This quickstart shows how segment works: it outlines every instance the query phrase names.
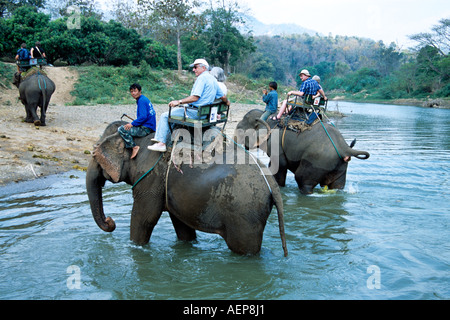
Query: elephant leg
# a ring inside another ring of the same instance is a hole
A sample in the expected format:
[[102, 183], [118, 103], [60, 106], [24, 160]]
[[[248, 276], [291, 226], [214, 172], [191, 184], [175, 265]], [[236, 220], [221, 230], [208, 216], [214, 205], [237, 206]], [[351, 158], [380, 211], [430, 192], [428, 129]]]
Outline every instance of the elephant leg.
[[295, 179], [300, 190], [301, 194], [309, 194], [313, 193], [314, 187], [322, 180], [321, 178], [323, 175], [323, 170], [315, 168], [310, 164], [306, 164], [303, 160], [295, 172]]
[[40, 108], [41, 113], [40, 120], [40, 125], [42, 126], [46, 126], [46, 114], [47, 106], [43, 107]]
[[133, 208], [131, 217], [130, 232], [130, 239], [134, 242], [139, 245], [144, 245], [148, 243], [154, 228], [156, 225], [163, 211], [157, 212], [150, 212], [143, 210], [136, 210], [136, 200]]
[[318, 184], [311, 181], [307, 181], [302, 177], [295, 176], [295, 179], [302, 194], [312, 194], [314, 187]]
[[46, 113], [47, 107], [46, 107], [42, 109], [41, 107], [41, 126], [46, 126]]
[[192, 241], [196, 239], [196, 233], [195, 229], [191, 228], [184, 223], [172, 214], [169, 213], [173, 225], [177, 235], [178, 239], [182, 241]]
[[329, 182], [328, 184], [328, 188], [331, 189], [344, 189], [346, 182], [346, 169], [345, 171], [341, 171], [337, 173], [335, 172], [334, 176], [328, 180], [332, 182]]
[[224, 234], [221, 234], [227, 244], [228, 248], [235, 253], [242, 255], [255, 255], [259, 253], [261, 249], [262, 242], [263, 236], [264, 226], [258, 226], [254, 224], [251, 225], [248, 223], [241, 221], [241, 223], [237, 223], [231, 226], [227, 225]]
[[287, 159], [286, 158], [284, 154], [281, 154], [279, 158], [279, 164], [278, 171], [276, 172], [272, 172], [274, 175], [274, 177], [279, 186], [283, 187], [285, 186], [288, 169]]
[[26, 115], [25, 122], [28, 123], [33, 123], [33, 119], [32, 114], [27, 107], [25, 107]]
[[33, 123], [33, 117], [31, 112], [30, 111], [26, 101], [22, 100], [23, 101], [26, 114], [25, 122], [28, 123]]
[[27, 112], [29, 112], [31, 119], [30, 123], [31, 122], [32, 122], [37, 126], [41, 125], [41, 121], [37, 114], [38, 103], [29, 103], [26, 108], [27, 108]]

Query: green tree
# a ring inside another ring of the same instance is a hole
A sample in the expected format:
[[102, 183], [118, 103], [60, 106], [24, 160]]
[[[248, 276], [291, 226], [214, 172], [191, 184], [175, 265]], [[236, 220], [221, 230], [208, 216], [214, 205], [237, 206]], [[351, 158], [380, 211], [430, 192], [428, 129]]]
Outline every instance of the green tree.
[[433, 26], [432, 32], [419, 33], [409, 36], [409, 38], [417, 43], [417, 49], [419, 50], [425, 46], [429, 46], [434, 48], [443, 56], [447, 56], [449, 52], [450, 48], [450, 19], [441, 19], [437, 25]]
[[417, 42], [416, 50], [417, 52], [416, 62], [418, 66], [416, 74], [418, 84], [416, 90], [417, 94], [423, 95], [438, 94], [448, 96], [450, 84], [449, 85], [450, 75], [450, 59], [448, 55], [450, 48], [450, 19], [441, 19], [439, 23], [433, 27], [431, 32], [425, 33], [421, 33], [410, 36], [411, 39]]
[[194, 11], [195, 8], [199, 7], [199, 2], [195, 0], [138, 0], [138, 3], [144, 11], [149, 12], [149, 19], [150, 27], [158, 33], [163, 35], [167, 39], [174, 35], [177, 48], [177, 62], [179, 75], [181, 75], [182, 68], [181, 37], [190, 30], [191, 30], [197, 18], [197, 16]]
[[30, 7], [37, 9], [40, 8], [44, 8], [44, 3], [45, 5], [46, 0], [0, 0], [0, 19], [2, 18], [6, 18], [10, 16], [14, 13], [14, 11], [20, 8], [25, 6]]
[[275, 68], [269, 58], [260, 53], [259, 53], [252, 55], [251, 63], [251, 67], [248, 71], [249, 76], [256, 79], [265, 79], [272, 78], [273, 75], [275, 71]]
[[202, 36], [206, 37], [206, 41], [210, 59], [212, 63], [217, 63], [223, 66], [227, 73], [231, 73], [231, 65], [235, 64], [247, 54], [255, 50], [252, 35], [244, 37], [236, 26], [244, 22], [238, 12], [239, 8], [238, 3], [229, 3], [229, 7], [221, 6], [216, 9], [212, 8], [206, 10], [204, 14], [206, 18], [207, 24]]
[[42, 39], [41, 37], [45, 34], [44, 30], [46, 29], [50, 20], [50, 16], [37, 12], [37, 8], [30, 6], [22, 6], [14, 11], [10, 18], [6, 19], [0, 19], [0, 35], [2, 36], [3, 50], [2, 54], [10, 57], [14, 57], [18, 49], [22, 43], [26, 43], [29, 48], [34, 45], [35, 41]]

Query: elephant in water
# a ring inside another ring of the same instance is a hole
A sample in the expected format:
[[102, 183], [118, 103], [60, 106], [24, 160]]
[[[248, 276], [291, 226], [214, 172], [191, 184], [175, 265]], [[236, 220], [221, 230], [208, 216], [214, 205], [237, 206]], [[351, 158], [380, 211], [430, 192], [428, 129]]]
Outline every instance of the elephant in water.
[[[46, 113], [52, 95], [56, 88], [54, 82], [40, 71], [36, 71], [35, 73], [29, 74], [23, 79], [18, 72], [15, 74], [13, 84], [17, 86], [19, 90], [20, 98], [25, 107], [26, 115], [25, 122], [29, 123], [33, 123], [37, 126], [46, 126]], [[39, 106], [41, 110], [40, 119], [37, 114], [37, 109]], [[28, 71], [29, 73], [33, 71]]]
[[[326, 123], [318, 123], [300, 133], [289, 130], [277, 128], [277, 122], [270, 117], [267, 122], [260, 119], [263, 111], [255, 109], [246, 114], [236, 127], [234, 138], [237, 143], [244, 144], [246, 148], [255, 147], [247, 141], [255, 141], [256, 146], [263, 145], [267, 139], [266, 151], [271, 161], [271, 170], [276, 180], [280, 186], [285, 186], [286, 175], [288, 170], [294, 173], [296, 181], [300, 190], [303, 194], [311, 194], [315, 186], [319, 184], [323, 187], [327, 186], [330, 189], [344, 189], [348, 164], [352, 156], [361, 159], [369, 159], [369, 152], [353, 150], [355, 140], [350, 147], [346, 142], [337, 128]], [[273, 166], [274, 162], [278, 165]]]
[[260, 169], [255, 163], [239, 164], [217, 163], [181, 164], [178, 168], [170, 158], [170, 153], [160, 153], [148, 150], [147, 146], [151, 145], [154, 134], [134, 140], [141, 148], [136, 158], [130, 160], [130, 152], [117, 132], [118, 127], [126, 122], [117, 121], [110, 124], [95, 147], [93, 155], [88, 167], [86, 178], [86, 186], [92, 213], [97, 225], [106, 232], [112, 232], [115, 228], [115, 222], [109, 217], [105, 218], [102, 201], [102, 189], [107, 179], [113, 183], [124, 182], [133, 186], [133, 195], [134, 201], [131, 216], [130, 239], [140, 245], [147, 244], [163, 210], [168, 212], [179, 240], [190, 241], [196, 239], [196, 230], [218, 234], [224, 238], [230, 250], [238, 254], [256, 254], [260, 252], [265, 225], [274, 204], [277, 208], [280, 232], [285, 255], [287, 255], [284, 232], [283, 205], [280, 190], [272, 176], [263, 176]]

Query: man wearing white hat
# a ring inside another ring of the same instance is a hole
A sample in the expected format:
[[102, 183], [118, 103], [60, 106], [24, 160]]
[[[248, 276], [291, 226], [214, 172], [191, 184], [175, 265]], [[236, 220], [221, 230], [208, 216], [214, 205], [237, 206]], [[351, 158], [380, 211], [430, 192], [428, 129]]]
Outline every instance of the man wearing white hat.
[[[312, 79], [310, 74], [308, 70], [304, 69], [299, 74], [300, 78], [303, 82], [299, 90], [300, 91], [292, 91], [288, 92], [288, 96], [291, 95], [295, 95], [303, 97], [305, 95], [310, 95], [315, 96], [320, 89], [321, 91], [321, 87], [317, 81]], [[275, 120], [280, 119], [286, 108], [287, 102], [287, 100], [284, 100], [277, 116], [272, 119]]]
[[[220, 98], [225, 104], [230, 105], [230, 103], [223, 92], [220, 88], [215, 77], [208, 72], [209, 65], [205, 59], [197, 59], [190, 66], [193, 70], [197, 78], [193, 86], [190, 96], [179, 100], [170, 101], [169, 106], [173, 107], [185, 104], [189, 104], [192, 108], [186, 108], [186, 117], [193, 119], [197, 119], [197, 111], [198, 107], [210, 104], [212, 104], [215, 100]], [[161, 115], [153, 142], [154, 141], [159, 142], [151, 146], [147, 148], [154, 151], [165, 152], [166, 150], [166, 141], [170, 131], [168, 120], [168, 112], [166, 112]], [[176, 116], [184, 116], [185, 108], [177, 108], [171, 111], [171, 115]]]

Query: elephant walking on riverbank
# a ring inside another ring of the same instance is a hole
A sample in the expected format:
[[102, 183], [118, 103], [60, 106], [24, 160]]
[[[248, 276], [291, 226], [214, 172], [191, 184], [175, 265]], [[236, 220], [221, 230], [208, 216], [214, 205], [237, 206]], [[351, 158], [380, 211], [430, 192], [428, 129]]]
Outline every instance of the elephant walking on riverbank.
[[[18, 72], [15, 75], [13, 84], [18, 87], [21, 101], [25, 107], [26, 115], [25, 122], [29, 123], [33, 123], [37, 126], [46, 126], [46, 113], [52, 95], [55, 91], [56, 87], [53, 81], [39, 71], [29, 75], [23, 80]], [[38, 117], [37, 112], [38, 107], [40, 107], [41, 113], [40, 117]]]
[[134, 201], [131, 216], [130, 239], [142, 246], [149, 242], [153, 230], [163, 211], [168, 211], [179, 240], [191, 241], [196, 238], [196, 230], [222, 235], [231, 251], [240, 254], [256, 254], [260, 252], [265, 225], [274, 204], [277, 208], [280, 232], [284, 251], [287, 256], [284, 231], [283, 204], [279, 188], [272, 176], [263, 176], [259, 167], [254, 163], [245, 164], [205, 163], [192, 165], [182, 163], [178, 168], [173, 164], [169, 153], [165, 154], [148, 150], [147, 146], [152, 144], [153, 134], [135, 140], [140, 147], [140, 151], [135, 159], [130, 159], [130, 152], [117, 132], [117, 128], [126, 123], [117, 121], [109, 125], [94, 150], [93, 157], [89, 164], [86, 179], [86, 186], [93, 216], [98, 226], [104, 231], [111, 232], [115, 229], [115, 223], [110, 217], [105, 218], [102, 201], [102, 188], [107, 180], [114, 183], [125, 182], [133, 186], [133, 195]]
[[[277, 123], [270, 116], [267, 122], [260, 119], [263, 112], [257, 108], [248, 112], [237, 125], [234, 138], [238, 143], [245, 144], [246, 148], [250, 147], [244, 139], [250, 135], [256, 135], [250, 140], [257, 141], [267, 141], [267, 152], [272, 163], [277, 162], [276, 172], [272, 172], [279, 185], [284, 187], [288, 170], [294, 173], [296, 181], [300, 190], [303, 194], [311, 194], [316, 185], [326, 186], [330, 189], [344, 189], [348, 164], [352, 156], [361, 159], [368, 159], [370, 155], [368, 152], [355, 150], [349, 146], [337, 128], [329, 124], [321, 122], [314, 125], [308, 130], [298, 133], [288, 129], [278, 128]], [[260, 137], [260, 130], [263, 129], [265, 137]], [[263, 143], [258, 142], [258, 146]], [[278, 134], [274, 135], [275, 130]]]

